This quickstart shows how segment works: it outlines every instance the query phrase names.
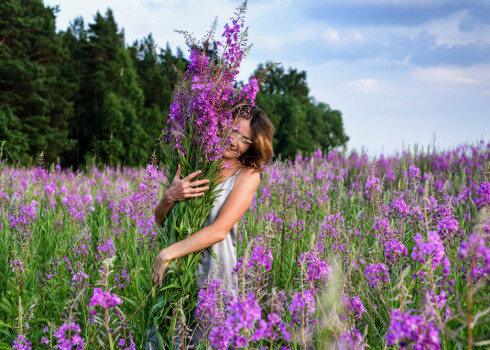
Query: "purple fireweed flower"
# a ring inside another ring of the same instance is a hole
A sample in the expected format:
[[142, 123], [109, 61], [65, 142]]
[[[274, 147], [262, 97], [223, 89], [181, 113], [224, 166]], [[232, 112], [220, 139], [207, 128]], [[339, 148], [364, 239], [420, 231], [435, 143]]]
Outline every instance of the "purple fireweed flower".
[[432, 269], [435, 269], [441, 265], [443, 269], [443, 277], [445, 280], [449, 276], [450, 270], [450, 262], [446, 255], [445, 249], [440, 237], [436, 231], [430, 231], [428, 234], [428, 242], [425, 242], [425, 240], [419, 232], [413, 237], [416, 243], [411, 254], [411, 258], [424, 264], [430, 257]]
[[239, 272], [244, 268], [247, 270], [259, 271], [262, 266], [269, 272], [270, 272], [272, 268], [272, 263], [273, 259], [272, 250], [266, 250], [266, 248], [258, 244], [256, 244], [253, 249], [249, 259], [244, 261], [243, 257], [240, 257], [234, 269], [234, 273]]
[[487, 278], [490, 274], [490, 248], [488, 240], [481, 236], [476, 234], [468, 235], [468, 240], [462, 241], [459, 248], [459, 257], [464, 260], [468, 260], [470, 263], [470, 274], [471, 278], [476, 279]]
[[237, 16], [232, 21], [231, 25], [227, 23], [223, 34], [224, 43], [216, 42], [222, 50], [217, 60], [213, 60], [206, 56], [206, 49], [188, 37], [188, 41], [193, 41], [194, 47], [191, 51], [189, 65], [184, 78], [177, 86], [174, 93], [174, 99], [170, 106], [170, 111], [165, 130], [165, 141], [169, 143], [183, 155], [189, 150], [184, 149], [184, 139], [188, 139], [200, 148], [205, 159], [211, 161], [218, 160], [230, 142], [229, 132], [232, 131], [234, 122], [231, 110], [245, 102], [253, 104], [258, 90], [258, 81], [254, 77], [238, 92], [234, 86], [236, 76], [239, 72], [239, 68], [246, 49], [246, 31], [243, 23], [245, 10], [245, 6], [240, 6], [237, 12]]
[[400, 349], [408, 349], [411, 343], [417, 346], [416, 349], [425, 350], [440, 350], [440, 344], [439, 331], [433, 323], [418, 315], [410, 315], [410, 313], [394, 309], [396, 310], [392, 310], [390, 327], [386, 337], [387, 339], [388, 346], [394, 346], [398, 344]]
[[[229, 346], [240, 347], [246, 346], [251, 341], [259, 341], [268, 335], [268, 323], [261, 318], [261, 310], [257, 300], [253, 293], [247, 293], [246, 298], [239, 297], [230, 301], [227, 308], [226, 318], [223, 322], [219, 322], [212, 327], [209, 337], [210, 341], [212, 347], [220, 349], [227, 349]], [[280, 329], [281, 321], [274, 318], [274, 322], [278, 324]]]
[[293, 321], [291, 325], [292, 327], [296, 322], [303, 325], [308, 324], [308, 320], [312, 320], [312, 323], [316, 323], [316, 319], [311, 319], [312, 315], [315, 313], [316, 307], [314, 294], [310, 290], [305, 290], [305, 291], [294, 294], [289, 308]]
[[381, 218], [377, 216], [375, 218], [373, 227], [375, 231], [378, 235], [385, 236], [391, 236], [393, 232], [391, 228], [389, 219], [387, 218]]
[[[436, 291], [436, 293], [433, 292], [435, 291], [430, 290], [428, 294], [430, 299], [430, 302], [433, 304], [437, 305], [437, 306], [440, 310], [446, 304], [447, 300], [447, 294], [445, 290], [443, 288], [438, 295]], [[434, 310], [432, 309], [431, 309], [432, 311]]]
[[116, 293], [111, 294], [110, 292], [102, 290], [101, 288], [94, 288], [93, 292], [93, 296], [91, 297], [89, 306], [94, 309], [98, 304], [104, 309], [112, 309], [116, 306], [122, 304], [122, 299], [115, 294]]
[[245, 84], [242, 95], [246, 95], [247, 100], [251, 101], [252, 106], [253, 105], [257, 94], [259, 90], [258, 80], [254, 77], [250, 79], [249, 83]]
[[80, 350], [84, 349], [84, 339], [80, 335], [81, 330], [79, 325], [73, 322], [69, 324], [65, 323], [61, 326], [60, 326], [59, 330], [54, 333], [54, 336], [57, 340], [57, 345], [59, 349], [68, 350]]
[[120, 273], [116, 273], [114, 278], [114, 282], [117, 286], [118, 288], [123, 289], [129, 284], [130, 284], [130, 275], [128, 271], [123, 269], [121, 269]]
[[370, 176], [368, 176], [367, 179], [365, 186], [365, 194], [368, 195], [372, 192], [376, 192], [381, 193], [382, 189], [382, 183], [380, 179], [374, 175]]
[[389, 263], [395, 263], [399, 261], [400, 257], [407, 257], [408, 250], [401, 241], [398, 240], [394, 238], [389, 239], [383, 242], [384, 248], [384, 254], [386, 257]]
[[267, 250], [262, 246], [259, 245], [255, 245], [251, 254], [249, 263], [247, 264], [251, 267], [256, 266], [261, 266], [265, 267], [267, 271], [271, 271], [273, 258], [272, 252], [271, 250]]
[[344, 304], [349, 312], [356, 313], [358, 314], [356, 316], [360, 319], [362, 319], [362, 314], [367, 311], [364, 306], [362, 302], [358, 296], [352, 296], [350, 299], [347, 295], [343, 297]]
[[409, 166], [409, 176], [414, 179], [421, 179], [420, 173], [420, 169], [416, 167], [412, 166]]
[[321, 230], [318, 236], [320, 240], [324, 240], [328, 233], [328, 236], [334, 238], [339, 234], [339, 230], [342, 226], [344, 219], [341, 214], [336, 214], [338, 215], [333, 215], [325, 216], [323, 222], [321, 226]]
[[381, 264], [370, 264], [365, 266], [365, 273], [367, 284], [372, 288], [378, 286], [387, 282], [387, 272], [385, 264], [379, 263]]
[[361, 333], [355, 328], [352, 329], [352, 330], [342, 333], [339, 338], [339, 350], [364, 350], [365, 348], [365, 344], [363, 343], [363, 339]]
[[98, 253], [96, 256], [98, 260], [104, 260], [108, 258], [110, 258], [114, 256], [116, 252], [116, 248], [112, 238], [110, 238], [102, 240], [102, 242], [97, 244], [98, 249]]
[[490, 204], [490, 182], [484, 182], [478, 187], [476, 195], [473, 200], [478, 210], [484, 207], [488, 207]]
[[216, 280], [211, 280], [205, 287], [201, 288], [198, 292], [198, 297], [196, 309], [196, 314], [198, 319], [202, 322], [212, 322], [223, 317], [223, 313], [220, 309], [220, 302], [224, 301], [227, 297], [227, 293], [225, 289], [221, 279]]
[[13, 342], [12, 348], [18, 350], [30, 350], [32, 349], [31, 344], [32, 346], [32, 342], [23, 334], [19, 334], [18, 336]]
[[16, 259], [12, 260], [9, 260], [11, 270], [16, 273], [16, 276], [19, 277], [22, 275], [20, 274], [25, 272], [24, 271], [23, 264], [21, 259]]
[[443, 217], [438, 223], [439, 229], [438, 227], [438, 232], [440, 236], [445, 237], [452, 237], [453, 234], [457, 232], [459, 228], [459, 224], [458, 221], [450, 217]]
[[306, 279], [310, 282], [312, 282], [318, 285], [324, 285], [332, 271], [332, 268], [327, 264], [326, 260], [322, 259], [318, 251], [313, 251], [311, 252], [305, 252], [301, 253], [301, 257], [297, 262], [300, 268], [304, 268], [306, 275]]

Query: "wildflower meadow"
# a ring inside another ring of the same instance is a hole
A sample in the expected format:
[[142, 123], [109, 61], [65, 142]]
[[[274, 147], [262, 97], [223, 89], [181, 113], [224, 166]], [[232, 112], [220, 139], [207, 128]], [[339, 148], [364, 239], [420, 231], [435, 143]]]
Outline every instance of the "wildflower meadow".
[[[489, 177], [490, 143], [482, 141], [473, 145], [463, 145], [451, 150], [421, 149], [405, 150], [401, 154], [371, 158], [366, 154], [333, 152], [326, 154], [317, 151], [310, 157], [297, 156], [295, 160], [274, 162], [268, 165], [251, 207], [239, 223], [238, 251], [240, 259], [236, 267], [240, 291], [237, 297], [227, 296], [221, 280], [212, 281], [198, 293], [196, 308], [197, 319], [207, 332], [198, 347], [264, 349], [468, 349], [490, 347], [489, 291], [490, 255], [490, 182]], [[158, 290], [151, 282], [152, 265], [162, 241], [162, 230], [154, 223], [153, 210], [161, 196], [167, 173], [153, 162], [145, 168], [93, 167], [75, 172], [42, 162], [29, 168], [0, 164], [0, 349], [144, 349], [147, 331], [156, 319], [175, 325], [175, 339], [190, 338], [188, 322], [179, 311], [170, 316], [159, 313]]]

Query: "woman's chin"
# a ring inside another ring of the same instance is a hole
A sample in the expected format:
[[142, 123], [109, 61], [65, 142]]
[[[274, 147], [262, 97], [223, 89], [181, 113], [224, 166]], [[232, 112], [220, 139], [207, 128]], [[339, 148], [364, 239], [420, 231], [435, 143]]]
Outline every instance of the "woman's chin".
[[238, 151], [234, 150], [227, 149], [223, 154], [223, 158], [226, 159], [238, 159]]

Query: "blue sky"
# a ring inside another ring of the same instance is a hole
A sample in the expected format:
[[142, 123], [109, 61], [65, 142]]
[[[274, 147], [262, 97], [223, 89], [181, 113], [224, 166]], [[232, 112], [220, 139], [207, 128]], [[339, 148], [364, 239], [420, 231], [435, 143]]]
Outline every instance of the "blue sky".
[[[307, 72], [311, 94], [319, 101], [327, 102], [333, 108], [342, 111], [346, 131], [350, 138], [348, 148], [364, 149], [373, 155], [399, 151], [405, 146], [417, 144], [425, 147], [434, 141], [440, 148], [448, 148], [464, 142], [475, 142], [480, 139], [490, 140], [490, 1], [486, 0], [258, 0], [249, 0], [246, 22], [249, 26], [249, 42], [253, 44], [250, 54], [243, 63], [240, 78], [246, 80], [257, 65], [266, 61], [280, 62], [286, 67], [293, 67]], [[50, 6], [59, 5], [60, 11], [57, 16], [57, 29], [65, 29], [76, 16], [81, 15], [89, 24], [97, 10], [104, 13], [108, 7], [112, 8], [118, 25], [124, 29], [127, 44], [152, 33], [158, 45], [185, 48], [184, 39], [173, 29], [186, 29], [199, 37], [205, 34], [216, 15], [220, 29], [240, 2], [232, 0], [86, 0], [44, 0]]]

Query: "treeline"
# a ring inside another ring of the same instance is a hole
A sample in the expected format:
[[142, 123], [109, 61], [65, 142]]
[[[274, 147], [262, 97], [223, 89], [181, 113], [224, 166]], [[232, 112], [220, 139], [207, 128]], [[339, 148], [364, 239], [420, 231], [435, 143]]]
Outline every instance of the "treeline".
[[[151, 35], [126, 46], [123, 31], [119, 29], [111, 9], [103, 15], [96, 13], [92, 23], [85, 24], [81, 17], [75, 18], [67, 30], [56, 32], [55, 23], [57, 10], [44, 5], [43, 0], [5, 0], [0, 4], [0, 158], [24, 164], [42, 152], [47, 163], [60, 161], [62, 165], [78, 167], [91, 162], [136, 166], [145, 164], [153, 152], [165, 123], [178, 75], [177, 70], [185, 71], [188, 61], [179, 48], [174, 54], [168, 45], [165, 49], [158, 48]], [[268, 77], [257, 99], [257, 103], [271, 118], [275, 126], [275, 154], [287, 158], [299, 152], [308, 154], [318, 147], [326, 151], [345, 144], [348, 139], [344, 132], [341, 113], [332, 109], [326, 104], [317, 102], [309, 94], [305, 73], [293, 69], [285, 70], [280, 66], [267, 73]]]

